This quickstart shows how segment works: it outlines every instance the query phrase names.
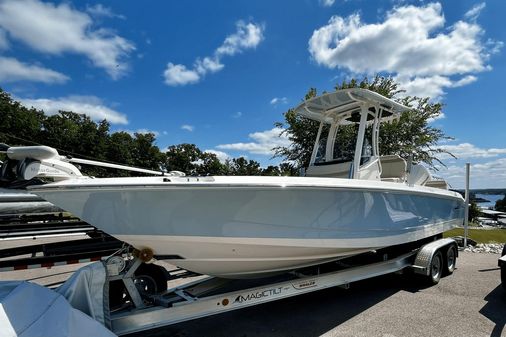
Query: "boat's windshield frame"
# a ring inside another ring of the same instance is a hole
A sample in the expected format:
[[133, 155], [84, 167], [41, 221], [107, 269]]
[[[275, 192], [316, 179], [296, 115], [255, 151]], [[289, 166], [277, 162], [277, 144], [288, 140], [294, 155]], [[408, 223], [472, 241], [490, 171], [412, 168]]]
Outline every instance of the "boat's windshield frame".
[[[338, 164], [348, 162], [353, 162], [351, 177], [356, 177], [360, 166], [368, 163], [372, 160], [379, 158], [379, 136], [380, 122], [384, 111], [379, 105], [372, 107], [363, 103], [359, 111], [360, 119], [358, 123], [349, 121], [346, 115], [341, 115], [341, 118], [336, 120], [332, 123], [328, 123], [321, 121], [315, 142], [310, 162], [310, 166], [317, 165], [334, 164]], [[352, 124], [358, 125], [358, 128], [355, 142], [354, 155], [348, 160], [334, 158], [335, 147], [340, 145], [335, 141], [340, 128]], [[371, 152], [365, 157], [363, 155], [366, 149], [364, 149], [367, 126], [371, 126], [371, 141], [369, 144]], [[321, 154], [323, 142], [325, 139], [325, 153], [323, 157]], [[323, 132], [326, 123], [329, 125], [328, 132]], [[319, 161], [322, 156], [323, 160]]]
[[363, 145], [367, 126], [372, 124], [372, 155], [370, 159], [379, 159], [379, 132], [380, 122], [399, 117], [401, 113], [411, 109], [370, 90], [358, 88], [351, 88], [329, 93], [307, 100], [294, 109], [295, 113], [307, 118], [320, 122], [319, 128], [310, 161], [310, 166], [314, 165], [320, 149], [320, 140], [323, 136], [323, 129], [326, 124], [330, 125], [329, 130], [326, 134], [325, 161], [330, 164], [333, 160], [335, 139], [340, 126], [350, 124], [359, 124], [355, 145], [354, 157], [350, 171], [350, 178], [357, 178], [360, 165], [365, 164], [362, 160]]

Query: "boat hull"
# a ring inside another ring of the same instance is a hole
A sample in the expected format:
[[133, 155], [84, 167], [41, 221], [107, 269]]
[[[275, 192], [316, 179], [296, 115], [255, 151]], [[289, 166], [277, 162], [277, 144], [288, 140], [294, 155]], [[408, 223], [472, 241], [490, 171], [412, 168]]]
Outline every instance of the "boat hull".
[[33, 189], [34, 193], [72, 213], [91, 224], [139, 249], [150, 248], [158, 256], [180, 267], [199, 273], [230, 278], [257, 277], [270, 273], [317, 264], [379, 248], [420, 240], [440, 233], [463, 223], [463, 198], [442, 193], [423, 193], [416, 191], [348, 186], [340, 179], [331, 179], [342, 183], [332, 186], [323, 184], [291, 186], [285, 183], [275, 186], [257, 183], [246, 185], [233, 181], [226, 185], [218, 182], [202, 184], [166, 184], [162, 186], [78, 186], [49, 189]]

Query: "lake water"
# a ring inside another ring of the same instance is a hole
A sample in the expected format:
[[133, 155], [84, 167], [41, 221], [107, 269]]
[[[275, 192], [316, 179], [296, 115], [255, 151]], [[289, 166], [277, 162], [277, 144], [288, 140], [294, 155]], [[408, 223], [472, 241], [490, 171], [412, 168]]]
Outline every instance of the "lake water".
[[502, 194], [497, 195], [489, 194], [476, 194], [477, 199], [478, 198], [482, 198], [488, 200], [489, 200], [489, 202], [479, 203], [477, 203], [478, 206], [487, 208], [496, 206], [495, 205], [496, 201], [504, 198], [504, 195]]

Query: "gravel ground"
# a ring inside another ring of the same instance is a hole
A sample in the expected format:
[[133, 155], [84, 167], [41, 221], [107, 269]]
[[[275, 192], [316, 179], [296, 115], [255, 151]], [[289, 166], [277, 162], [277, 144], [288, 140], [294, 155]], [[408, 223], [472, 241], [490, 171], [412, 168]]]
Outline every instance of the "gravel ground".
[[464, 250], [467, 252], [480, 253], [484, 253], [501, 254], [502, 251], [504, 246], [504, 243], [494, 243], [484, 244], [480, 243], [475, 246], [474, 247], [470, 245]]
[[[461, 252], [458, 261], [458, 268], [453, 275], [443, 278], [437, 286], [425, 287], [416, 284], [412, 278], [406, 275], [390, 275], [352, 284], [350, 289], [334, 288], [219, 315], [209, 317], [132, 335], [129, 337], [150, 337], [173, 336], [183, 337], [198, 336], [236, 336], [240, 337], [287, 336], [330, 336], [334, 337], [363, 336], [393, 337], [408, 336], [477, 336], [506, 336], [506, 293], [500, 285], [500, 277], [497, 265], [498, 254], [478, 254], [470, 252]], [[0, 273], [0, 279], [25, 279], [45, 285], [50, 285], [68, 278], [76, 266], [62, 266], [52, 268]]]

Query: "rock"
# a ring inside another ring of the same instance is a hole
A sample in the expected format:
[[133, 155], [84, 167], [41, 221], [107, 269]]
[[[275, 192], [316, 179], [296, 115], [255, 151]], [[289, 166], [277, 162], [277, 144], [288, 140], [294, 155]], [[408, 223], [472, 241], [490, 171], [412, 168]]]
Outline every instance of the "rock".
[[468, 245], [463, 251], [477, 253], [500, 254], [501, 254], [504, 246], [504, 244], [498, 243], [490, 243], [486, 244], [480, 243], [473, 247], [472, 245]]

